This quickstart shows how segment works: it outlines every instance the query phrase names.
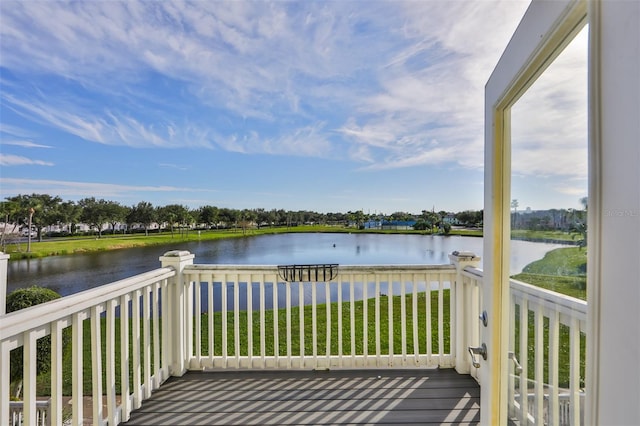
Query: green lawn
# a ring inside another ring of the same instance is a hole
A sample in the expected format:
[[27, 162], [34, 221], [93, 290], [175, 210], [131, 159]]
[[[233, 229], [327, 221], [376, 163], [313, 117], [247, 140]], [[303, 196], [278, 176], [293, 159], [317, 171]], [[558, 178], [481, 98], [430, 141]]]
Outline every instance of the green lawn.
[[[355, 354], [362, 354], [365, 323], [367, 330], [368, 353], [373, 354], [376, 348], [375, 335], [375, 299], [368, 299], [367, 304], [368, 314], [365, 322], [363, 314], [364, 301], [354, 302], [355, 316]], [[83, 327], [83, 394], [92, 395], [91, 341], [90, 320], [85, 320]], [[388, 300], [387, 296], [380, 296], [380, 345], [382, 354], [389, 354], [389, 335]], [[326, 305], [316, 305], [317, 335], [317, 354], [326, 356]], [[400, 329], [401, 296], [392, 296], [393, 312], [393, 354], [401, 354], [402, 350]], [[342, 354], [351, 355], [351, 345], [350, 302], [342, 302]], [[418, 293], [418, 345], [421, 353], [426, 353], [425, 305], [427, 301], [426, 293]], [[72, 359], [71, 344], [66, 344], [63, 351], [63, 393], [70, 396], [72, 387]], [[437, 308], [438, 304], [438, 292], [430, 292], [432, 331], [431, 341], [433, 353], [439, 353], [439, 344], [437, 336], [438, 324]], [[299, 307], [292, 307], [291, 340], [292, 357], [300, 354], [300, 334]], [[312, 330], [312, 306], [304, 306], [304, 319], [305, 353], [307, 357], [313, 353]], [[443, 290], [443, 303], [444, 353], [450, 352], [449, 297], [449, 290]], [[406, 328], [406, 353], [413, 353], [412, 295], [406, 295], [405, 299], [408, 322]], [[274, 339], [268, 337], [274, 335], [273, 322], [274, 310], [267, 310], [265, 316], [266, 356], [274, 354]], [[338, 303], [330, 303], [331, 313], [331, 345], [330, 354], [338, 355], [337, 319], [338, 315]], [[278, 309], [279, 355], [286, 356], [286, 309]], [[120, 337], [119, 320], [117, 320], [115, 333], [116, 393], [120, 393]], [[240, 315], [240, 355], [245, 357], [248, 353], [247, 341], [247, 314], [244, 310]], [[216, 312], [213, 319], [215, 328], [214, 355], [221, 356], [222, 313]], [[260, 323], [259, 312], [254, 312], [252, 319], [253, 335], [253, 355], [260, 355]], [[227, 356], [234, 356], [234, 316], [232, 312], [227, 313]], [[50, 372], [37, 375], [38, 395], [50, 395]], [[202, 325], [202, 342], [203, 354], [208, 356], [208, 315], [204, 314], [199, 317]], [[105, 318], [101, 322], [103, 370], [106, 362], [105, 339]], [[133, 379], [131, 360], [129, 372], [131, 384]], [[103, 372], [103, 391], [107, 390]], [[130, 342], [132, 341], [132, 330], [129, 326]], [[128, 358], [132, 360], [131, 347]], [[64, 331], [70, 336], [70, 328]]]

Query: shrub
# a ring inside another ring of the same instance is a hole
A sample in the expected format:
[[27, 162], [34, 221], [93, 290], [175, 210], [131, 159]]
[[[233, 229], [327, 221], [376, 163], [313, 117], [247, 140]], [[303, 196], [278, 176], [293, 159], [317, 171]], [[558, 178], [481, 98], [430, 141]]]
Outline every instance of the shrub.
[[[46, 288], [35, 286], [19, 289], [14, 291], [7, 296], [6, 309], [7, 313], [13, 312], [19, 310], [60, 298], [60, 294], [52, 290]], [[51, 350], [50, 335], [38, 340], [36, 348], [37, 372], [39, 373], [50, 370], [51, 356]], [[23, 364], [23, 348], [19, 347], [11, 352], [10, 361], [10, 380], [14, 381], [22, 378]]]

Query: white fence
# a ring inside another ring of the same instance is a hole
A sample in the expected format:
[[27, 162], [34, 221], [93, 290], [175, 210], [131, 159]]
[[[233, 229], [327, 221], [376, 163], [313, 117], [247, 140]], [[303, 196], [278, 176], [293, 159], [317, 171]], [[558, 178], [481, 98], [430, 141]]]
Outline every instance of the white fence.
[[[8, 419], [19, 411], [10, 399], [10, 351], [23, 347], [23, 388], [23, 424], [66, 424], [81, 425], [89, 417], [95, 425], [115, 425], [123, 421], [171, 375], [182, 375], [188, 369], [217, 368], [270, 369], [451, 367], [478, 378], [466, 348], [479, 345], [482, 271], [476, 268], [478, 258], [451, 255], [452, 265], [332, 266], [337, 276], [312, 275], [309, 270], [296, 281], [276, 266], [234, 265], [193, 265], [194, 256], [186, 252], [169, 252], [160, 258], [162, 267], [147, 273], [0, 317], [0, 419]], [[513, 282], [513, 305], [525, 306], [539, 322], [542, 316], [550, 324], [548, 342], [551, 383], [557, 383], [560, 339], [559, 324], [583, 331], [583, 304], [574, 299]], [[565, 424], [560, 415], [561, 391], [543, 391], [540, 384], [515, 388], [515, 382], [528, 383], [526, 367], [511, 383], [512, 415], [533, 423], [537, 419], [549, 419], [549, 424]], [[50, 389], [38, 390], [36, 377], [37, 340], [47, 336], [51, 339]], [[570, 425], [580, 418], [579, 386], [570, 387]], [[572, 349], [580, 332], [572, 332], [571, 359], [578, 367], [571, 366], [571, 383], [579, 384], [579, 350]], [[47, 416], [39, 415], [37, 394], [50, 394], [50, 406]], [[83, 396], [91, 397], [92, 413], [83, 413]], [[516, 351], [523, 366], [528, 364], [527, 351]], [[537, 362], [544, 358], [535, 356], [536, 377], [544, 377]], [[530, 332], [525, 320], [519, 329], [520, 337]], [[532, 391], [535, 397], [522, 399], [517, 395]], [[71, 375], [70, 387], [62, 382]], [[66, 411], [68, 398], [72, 410]]]

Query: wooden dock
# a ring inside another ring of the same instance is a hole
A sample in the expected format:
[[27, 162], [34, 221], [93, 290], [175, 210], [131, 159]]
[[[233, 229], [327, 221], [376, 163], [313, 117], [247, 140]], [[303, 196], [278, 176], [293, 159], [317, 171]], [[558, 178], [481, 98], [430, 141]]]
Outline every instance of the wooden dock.
[[469, 376], [457, 374], [453, 369], [378, 369], [370, 370], [294, 371], [240, 371], [236, 370], [189, 372], [182, 377], [172, 377], [134, 412], [126, 425], [357, 425], [364, 424], [422, 425], [437, 424], [478, 424], [480, 417], [480, 390], [476, 381]]

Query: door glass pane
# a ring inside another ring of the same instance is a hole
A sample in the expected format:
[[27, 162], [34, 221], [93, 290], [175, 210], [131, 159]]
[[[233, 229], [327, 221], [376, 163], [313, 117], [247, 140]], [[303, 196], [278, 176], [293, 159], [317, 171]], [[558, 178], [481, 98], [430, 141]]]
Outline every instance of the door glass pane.
[[545, 257], [528, 265], [522, 270], [511, 270], [510, 299], [510, 355], [512, 361], [509, 367], [509, 415], [515, 424], [581, 424], [583, 420], [586, 313], [586, 231], [588, 206], [587, 189], [587, 138], [588, 130], [587, 107], [587, 28], [585, 27], [513, 106], [511, 110], [511, 252], [511, 259], [531, 249], [532, 245], [546, 245]]

